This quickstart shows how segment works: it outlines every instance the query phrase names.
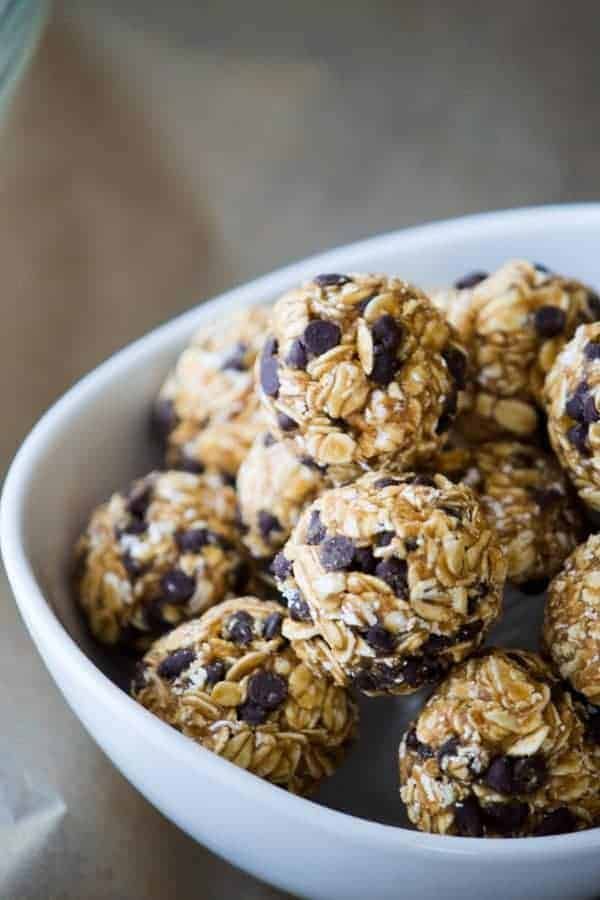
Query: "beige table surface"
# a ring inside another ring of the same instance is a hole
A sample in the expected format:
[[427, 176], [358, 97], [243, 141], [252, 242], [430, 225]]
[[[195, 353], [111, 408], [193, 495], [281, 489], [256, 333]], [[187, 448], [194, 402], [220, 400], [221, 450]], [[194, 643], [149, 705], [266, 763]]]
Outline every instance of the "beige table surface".
[[[291, 2], [151, 2], [147, 0], [72, 2], [56, 15], [0, 140], [0, 264], [4, 316], [0, 336], [0, 363], [4, 390], [0, 451], [5, 464], [41, 411], [83, 372], [134, 337], [208, 294], [312, 251], [382, 230], [482, 209], [599, 197], [598, 4], [512, 0], [495, 6], [470, 0]], [[191, 841], [154, 811], [113, 769], [68, 710], [37, 657], [2, 580], [0, 618], [0, 742], [11, 748], [24, 766], [41, 773], [63, 795], [68, 812], [18, 889], [18, 899], [191, 898], [271, 898], [283, 896], [231, 868]]]

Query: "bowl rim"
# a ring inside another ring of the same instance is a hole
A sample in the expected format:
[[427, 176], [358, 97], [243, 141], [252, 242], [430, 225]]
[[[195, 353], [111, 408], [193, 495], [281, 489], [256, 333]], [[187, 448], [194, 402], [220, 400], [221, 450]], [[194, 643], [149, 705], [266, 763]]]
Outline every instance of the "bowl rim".
[[501, 233], [518, 224], [534, 231], [547, 227], [549, 219], [566, 227], [577, 222], [600, 228], [600, 203], [578, 203], [530, 207], [477, 214], [394, 231], [315, 254], [227, 291], [163, 324], [111, 356], [72, 386], [41, 416], [16, 454], [7, 474], [0, 504], [0, 546], [10, 585], [22, 616], [43, 658], [42, 647], [50, 648], [51, 656], [60, 651], [60, 665], [66, 679], [77, 679], [94, 704], [99, 704], [137, 733], [201, 777], [209, 776], [235, 789], [239, 795], [276, 815], [279, 811], [303, 824], [336, 836], [393, 851], [403, 848], [452, 855], [456, 854], [481, 857], [482, 852], [498, 860], [543, 857], [550, 853], [564, 855], [595, 850], [600, 846], [600, 827], [570, 834], [530, 838], [524, 840], [486, 839], [484, 846], [479, 838], [441, 836], [376, 822], [338, 811], [288, 793], [197, 745], [144, 709], [108, 678], [83, 652], [66, 630], [46, 600], [25, 549], [25, 507], [32, 476], [55, 436], [68, 426], [81, 407], [99, 394], [114, 378], [153, 355], [165, 343], [189, 331], [215, 308], [242, 307], [267, 299], [315, 271], [351, 270], [354, 255], [406, 243], [426, 244], [429, 239], [451, 232], [467, 234], [475, 229]]

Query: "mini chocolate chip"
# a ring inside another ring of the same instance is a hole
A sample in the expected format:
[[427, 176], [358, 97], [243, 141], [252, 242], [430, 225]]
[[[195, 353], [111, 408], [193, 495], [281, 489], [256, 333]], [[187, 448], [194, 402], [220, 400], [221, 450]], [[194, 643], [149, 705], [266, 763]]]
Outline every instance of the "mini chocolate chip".
[[571, 811], [567, 807], [563, 806], [549, 813], [547, 813], [532, 833], [533, 836], [545, 836], [569, 833], [575, 830], [577, 822], [576, 818]]
[[355, 549], [353, 563], [353, 568], [358, 571], [368, 574], [372, 574], [374, 573], [377, 562], [370, 547], [361, 547]]
[[205, 470], [204, 464], [198, 460], [191, 457], [184, 453], [182, 453], [177, 464], [177, 468], [182, 471], [192, 474], [202, 474]]
[[326, 538], [322, 543], [319, 555], [320, 561], [326, 571], [341, 571], [349, 568], [354, 558], [355, 547], [353, 541], [348, 537], [341, 535]]
[[493, 759], [483, 779], [486, 784], [498, 793], [509, 795], [514, 794], [530, 793], [538, 789], [546, 779], [547, 773], [545, 761], [541, 756], [535, 755], [530, 757], [516, 757], [498, 756]]
[[237, 713], [238, 719], [255, 726], [264, 723], [268, 715], [268, 710], [257, 704], [247, 699], [244, 703], [237, 707]]
[[554, 505], [563, 499], [563, 495], [561, 491], [555, 488], [543, 489], [531, 488], [529, 492], [538, 506], [543, 510], [547, 509]]
[[586, 729], [586, 734], [593, 744], [600, 745], [600, 712], [590, 716], [587, 722]]
[[204, 666], [206, 674], [206, 684], [211, 686], [223, 680], [225, 675], [226, 670], [224, 662], [218, 659]]
[[130, 515], [138, 519], [143, 519], [151, 502], [153, 493], [151, 484], [144, 484], [144, 483], [133, 488], [127, 498], [126, 508]]
[[131, 686], [133, 693], [140, 693], [147, 685], [146, 673], [147, 669], [147, 665], [142, 661], [138, 661], [136, 664], [132, 681]]
[[584, 348], [584, 357], [589, 360], [592, 361], [600, 359], [600, 342], [594, 342], [590, 341]]
[[399, 362], [396, 357], [395, 351], [388, 350], [375, 344], [374, 348], [373, 363], [372, 371], [369, 376], [373, 382], [382, 387], [387, 386], [393, 379], [399, 366]]
[[600, 317], [600, 296], [596, 292], [592, 291], [588, 291], [587, 303], [590, 313], [592, 317], [592, 321], [597, 321]]
[[584, 380], [578, 384], [575, 391], [566, 402], [565, 407], [565, 411], [569, 417], [579, 422], [583, 421], [583, 412], [584, 404], [589, 392], [589, 384]]
[[533, 596], [541, 594], [545, 592], [549, 583], [549, 579], [546, 577], [542, 577], [537, 579], [533, 579], [518, 585], [518, 589], [523, 593], [527, 595]]
[[600, 419], [600, 414], [596, 407], [596, 401], [594, 396], [591, 393], [584, 402], [583, 409], [583, 421], [588, 424], [594, 423]]
[[319, 356], [334, 348], [340, 343], [341, 337], [341, 328], [335, 323], [320, 319], [316, 319], [308, 323], [303, 334], [303, 342], [306, 349], [311, 356]]
[[446, 757], [456, 756], [460, 745], [458, 739], [455, 737], [451, 737], [440, 747], [437, 754], [440, 761]]
[[263, 438], [263, 447], [267, 448], [275, 444], [276, 440], [270, 432], [267, 432]]
[[268, 396], [275, 397], [278, 395], [280, 385], [278, 373], [278, 361], [276, 357], [265, 355], [263, 351], [260, 364], [260, 381], [263, 392]]
[[280, 635], [283, 617], [279, 612], [273, 612], [264, 620], [263, 627], [263, 637], [267, 640], [272, 640]]
[[407, 565], [406, 561], [391, 556], [389, 559], [381, 561], [377, 566], [375, 570], [375, 575], [382, 580], [392, 589], [396, 596], [403, 599], [408, 596]]
[[476, 797], [472, 795], [467, 797], [462, 801], [456, 803], [453, 808], [454, 816], [454, 824], [459, 835], [467, 837], [482, 837], [484, 833], [482, 812], [478, 801]]
[[221, 370], [245, 371], [247, 369], [246, 356], [248, 349], [248, 345], [241, 341], [236, 344], [231, 353], [224, 361], [221, 365]]
[[159, 398], [154, 406], [152, 414], [152, 427], [156, 434], [161, 440], [165, 440], [168, 436], [177, 426], [179, 421], [173, 401], [167, 398]]
[[459, 390], [463, 390], [466, 385], [467, 359], [464, 353], [456, 347], [448, 346], [442, 352], [442, 356], [446, 362], [449, 371], [455, 382], [456, 386]]
[[157, 668], [157, 674], [162, 678], [168, 680], [174, 680], [184, 671], [188, 668], [195, 659], [196, 655], [194, 651], [189, 649], [182, 649], [171, 653], [163, 659]]
[[281, 524], [276, 516], [265, 510], [260, 510], [258, 513], [258, 527], [261, 535], [264, 540], [268, 540], [272, 532], [277, 531], [281, 532], [282, 528]]
[[301, 597], [299, 593], [295, 593], [292, 597], [288, 599], [288, 610], [290, 617], [296, 621], [311, 621], [311, 617], [310, 610], [306, 601]]
[[572, 427], [567, 431], [567, 438], [572, 445], [582, 454], [587, 453], [588, 447], [587, 449], [588, 424], [579, 424]]
[[440, 680], [451, 663], [442, 659], [435, 659], [431, 657], [421, 656], [416, 655], [407, 657], [402, 665], [401, 670], [402, 675], [405, 682], [412, 687], [419, 687], [425, 684]]
[[160, 582], [162, 592], [166, 601], [170, 603], [185, 603], [193, 596], [196, 586], [195, 578], [188, 575], [180, 569], [174, 568], [163, 575]]
[[226, 624], [226, 632], [229, 638], [233, 643], [244, 646], [250, 644], [253, 638], [253, 630], [254, 620], [252, 616], [244, 610], [240, 610], [230, 616]]
[[539, 336], [545, 338], [552, 338], [562, 333], [566, 323], [566, 316], [564, 311], [558, 307], [549, 305], [540, 307], [536, 310], [534, 317], [534, 327]]
[[291, 574], [292, 570], [292, 563], [285, 556], [283, 552], [279, 552], [275, 557], [271, 565], [271, 571], [276, 578], [280, 580], [283, 580]]
[[390, 631], [381, 625], [377, 624], [368, 628], [364, 634], [364, 638], [367, 643], [371, 647], [379, 654], [385, 654], [392, 653], [396, 645], [396, 638]]
[[318, 275], [313, 279], [316, 284], [322, 287], [329, 286], [341, 286], [352, 281], [352, 279], [346, 275], [333, 273], [327, 273]]
[[486, 827], [490, 830], [505, 835], [511, 834], [517, 832], [525, 823], [529, 814], [528, 804], [517, 801], [511, 801], [506, 803], [494, 803], [486, 805], [483, 810]]
[[389, 545], [395, 536], [395, 532], [390, 530], [383, 530], [374, 535], [374, 540], [375, 546], [380, 547], [384, 547]]
[[294, 369], [304, 370], [306, 368], [308, 360], [307, 354], [304, 345], [300, 339], [296, 338], [292, 343], [285, 362]]
[[306, 536], [306, 543], [310, 545], [318, 545], [323, 541], [326, 535], [326, 527], [322, 524], [319, 510], [313, 510], [307, 527]]
[[180, 552], [185, 553], [198, 553], [206, 546], [210, 544], [214, 545], [219, 543], [219, 536], [208, 529], [204, 528], [195, 528], [185, 531], [181, 531], [176, 534], [175, 539]]
[[294, 430], [298, 427], [298, 423], [292, 418], [283, 412], [278, 410], [277, 415], [277, 422], [282, 431], [287, 432]]
[[283, 702], [287, 696], [287, 685], [285, 680], [280, 676], [273, 672], [263, 670], [259, 670], [250, 677], [247, 687], [247, 696], [249, 700], [268, 710], [273, 710]]
[[475, 287], [478, 284], [488, 277], [488, 273], [483, 271], [474, 271], [466, 275], [455, 281], [454, 286], [456, 289], [461, 290]]
[[353, 678], [352, 683], [354, 687], [363, 692], [386, 690], [394, 682], [396, 675], [396, 669], [383, 665], [381, 666], [374, 666], [367, 670], [362, 670], [356, 673]]
[[377, 480], [373, 485], [375, 489], [383, 489], [390, 486], [396, 486], [402, 483], [400, 481], [392, 477], [384, 477]]
[[401, 344], [403, 333], [401, 327], [390, 314], [384, 314], [377, 319], [373, 324], [371, 328], [371, 332], [374, 344], [378, 345], [387, 350], [395, 352]]

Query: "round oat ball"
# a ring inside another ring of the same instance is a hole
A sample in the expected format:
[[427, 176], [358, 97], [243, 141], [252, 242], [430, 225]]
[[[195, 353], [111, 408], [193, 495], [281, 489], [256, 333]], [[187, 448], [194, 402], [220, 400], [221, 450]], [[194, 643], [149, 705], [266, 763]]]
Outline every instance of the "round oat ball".
[[380, 275], [352, 275], [324, 274], [283, 296], [274, 307], [270, 332], [256, 369], [269, 430], [276, 436], [293, 438], [301, 452], [322, 465], [344, 471], [347, 478], [359, 475], [362, 470], [383, 467], [404, 470], [442, 446], [456, 412], [460, 391], [465, 387], [467, 360], [453, 330], [420, 290], [399, 279]]
[[[546, 603], [543, 631], [543, 638], [545, 650], [557, 670], [566, 681], [592, 705], [600, 705], [600, 667], [598, 663], [600, 655], [600, 535], [593, 535], [567, 559], [563, 568], [551, 582]], [[597, 738], [600, 744], [600, 726]]]
[[600, 512], [600, 323], [578, 327], [576, 334], [557, 359], [546, 381], [545, 398], [548, 417], [548, 432], [554, 451], [576, 487], [581, 498], [592, 509]]
[[291, 614], [283, 629], [296, 651], [315, 672], [326, 670], [339, 685], [353, 685], [368, 695], [411, 693], [426, 684], [438, 681], [452, 664], [461, 660], [477, 648], [500, 613], [506, 566], [499, 544], [470, 488], [454, 484], [440, 475], [428, 476], [409, 473], [393, 477], [384, 473], [370, 473], [351, 484], [325, 492], [303, 514], [282, 552], [276, 557], [272, 567]]
[[469, 352], [475, 384], [472, 402], [472, 411], [459, 419], [459, 427], [470, 439], [489, 440], [507, 436], [531, 438], [539, 427], [538, 409], [541, 405], [544, 380], [559, 352], [582, 322], [594, 320], [600, 316], [600, 297], [579, 282], [550, 272], [546, 267], [524, 261], [509, 261], [489, 276], [480, 271], [464, 278], [453, 289], [434, 294], [434, 301], [458, 332]]
[[572, 699], [538, 656], [524, 651], [489, 649], [457, 666], [430, 698], [418, 717], [401, 741], [399, 755], [401, 794], [410, 819], [421, 831], [473, 837], [505, 837], [540, 836], [570, 832], [592, 826], [600, 813], [600, 770], [585, 742], [583, 723], [574, 708]]
[[197, 473], [207, 468], [214, 468], [234, 476], [257, 434], [263, 429], [258, 399], [254, 389], [253, 367], [266, 334], [269, 308], [258, 306], [202, 327], [182, 353], [161, 389], [154, 411], [156, 429], [166, 444], [166, 460], [168, 466]]
[[278, 441], [268, 432], [257, 437], [249, 453], [240, 467], [237, 480], [238, 501], [243, 533], [243, 541], [253, 557], [269, 561], [287, 540], [303, 509], [324, 490], [328, 483], [323, 471], [312, 459], [298, 453], [293, 443], [288, 440]]
[[95, 510], [76, 548], [77, 565], [76, 570], [78, 600], [94, 635], [106, 644], [127, 643], [142, 649], [154, 637], [203, 611], [233, 591], [238, 592], [245, 587], [248, 571], [241, 549], [236, 521], [236, 499], [234, 491], [218, 473], [194, 474], [174, 471], [152, 473], [134, 483], [127, 494], [117, 493]]
[[560, 568], [563, 562], [584, 537], [584, 524], [570, 485], [554, 458], [534, 446], [514, 441], [497, 441], [470, 448], [457, 448], [441, 452], [435, 460], [436, 469], [454, 480], [461, 480], [473, 489], [496, 532], [507, 562], [507, 578], [528, 593], [540, 593], [547, 587], [548, 581]]
[[317, 677], [300, 661], [281, 633], [282, 611], [279, 605], [248, 596], [226, 601], [209, 610], [200, 618], [187, 622], [154, 644], [139, 665], [132, 686], [132, 695], [150, 711], [201, 745], [258, 776], [298, 794], [310, 793], [324, 776], [331, 775], [343, 758], [346, 747], [355, 735], [358, 717], [357, 707], [347, 693], [323, 676]]

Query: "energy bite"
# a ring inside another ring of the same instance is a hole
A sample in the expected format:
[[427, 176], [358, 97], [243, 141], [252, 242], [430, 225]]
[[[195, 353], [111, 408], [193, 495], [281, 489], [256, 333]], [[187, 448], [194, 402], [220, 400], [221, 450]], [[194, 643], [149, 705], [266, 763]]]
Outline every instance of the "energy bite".
[[298, 794], [310, 793], [323, 777], [331, 775], [343, 757], [346, 746], [355, 734], [358, 714], [355, 704], [345, 691], [324, 677], [316, 677], [297, 657], [281, 633], [282, 611], [280, 606], [250, 597], [242, 597], [221, 603], [197, 619], [187, 622], [154, 644], [140, 664], [132, 685], [132, 695], [150, 711], [204, 747], [257, 775]]
[[450, 326], [420, 290], [399, 279], [380, 275], [358, 275], [324, 274], [283, 296], [274, 307], [270, 333], [256, 368], [268, 427], [275, 436], [293, 438], [302, 453], [324, 466], [345, 469], [346, 478], [359, 475], [362, 470], [385, 467], [403, 470], [442, 446], [454, 418], [467, 375], [467, 358]]
[[180, 356], [162, 388], [155, 406], [154, 421], [157, 430], [166, 444], [166, 458], [168, 466], [198, 473], [205, 468], [214, 468], [234, 476], [257, 434], [264, 428], [254, 387], [253, 369], [267, 329], [269, 308], [258, 306], [201, 328]]
[[399, 749], [400, 791], [411, 821], [422, 831], [473, 837], [542, 836], [569, 832], [592, 826], [600, 813], [600, 771], [585, 743], [583, 722], [575, 711], [571, 697], [537, 655], [523, 651], [488, 649], [458, 666], [429, 699], [413, 726], [404, 735]]
[[384, 473], [370, 473], [351, 484], [325, 492], [303, 514], [282, 552], [274, 559], [273, 570], [287, 602], [290, 616], [284, 624], [284, 634], [314, 672], [327, 671], [339, 685], [353, 685], [368, 695], [411, 693], [426, 684], [439, 681], [451, 664], [460, 661], [477, 648], [500, 613], [506, 565], [496, 538], [470, 488], [453, 484], [441, 475], [427, 476], [409, 473], [393, 477]]
[[[543, 630], [543, 639], [545, 650], [562, 677], [591, 704], [600, 705], [600, 557], [600, 535], [593, 535], [567, 559], [563, 568], [551, 582], [546, 603]], [[600, 726], [597, 733], [600, 744]]]
[[553, 458], [536, 447], [513, 441], [488, 442], [470, 449], [460, 448], [442, 452], [435, 461], [438, 470], [454, 479], [461, 480], [473, 489], [496, 532], [507, 562], [509, 580], [529, 592], [538, 593], [545, 589], [549, 580], [560, 568], [563, 562], [584, 537], [584, 524], [567, 479]]
[[243, 529], [243, 541], [253, 557], [270, 560], [287, 540], [303, 509], [321, 493], [328, 484], [322, 469], [309, 458], [301, 456], [290, 441], [276, 441], [269, 432], [258, 436], [240, 468], [237, 480], [238, 501]]
[[458, 282], [454, 289], [434, 295], [434, 301], [458, 332], [470, 354], [475, 384], [472, 412], [459, 422], [459, 426], [470, 438], [484, 440], [507, 436], [528, 437], [535, 436], [539, 423], [538, 408], [542, 403], [544, 380], [559, 352], [581, 323], [595, 320], [600, 314], [600, 298], [578, 281], [552, 273], [545, 266], [517, 260], [508, 262], [490, 275], [478, 271]]
[[545, 390], [545, 400], [548, 417], [548, 432], [554, 451], [576, 487], [582, 500], [595, 511], [600, 509], [600, 323], [579, 327], [574, 337], [558, 357], [547, 378]]
[[200, 613], [232, 591], [238, 592], [245, 587], [248, 568], [243, 558], [236, 521], [236, 498], [234, 490], [216, 473], [198, 475], [175, 471], [153, 473], [135, 482], [127, 494], [117, 493], [95, 510], [76, 548], [78, 600], [94, 635], [106, 644], [127, 643], [143, 648], [151, 638]]

